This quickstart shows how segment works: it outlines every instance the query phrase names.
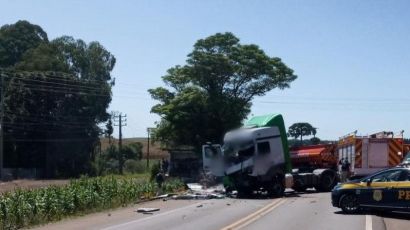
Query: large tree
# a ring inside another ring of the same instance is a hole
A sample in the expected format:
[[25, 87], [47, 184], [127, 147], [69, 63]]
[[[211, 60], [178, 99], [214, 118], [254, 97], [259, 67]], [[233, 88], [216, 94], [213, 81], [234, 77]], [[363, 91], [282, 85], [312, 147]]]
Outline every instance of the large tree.
[[148, 90], [152, 97], [160, 102], [152, 108], [152, 112], [158, 114], [161, 118], [153, 137], [168, 145], [193, 145], [198, 147], [206, 141], [220, 142], [225, 132], [231, 129], [238, 127], [250, 112], [252, 101], [255, 96], [263, 96], [267, 92], [276, 88], [281, 89], [288, 88], [291, 82], [297, 78], [292, 69], [288, 68], [279, 58], [269, 56], [255, 44], [241, 44], [238, 38], [231, 33], [218, 33], [203, 39], [198, 40], [183, 66], [178, 65], [169, 69], [163, 80], [168, 87], [160, 87]]
[[[74, 176], [89, 171], [94, 148], [102, 131], [97, 125], [108, 120], [109, 116], [107, 109], [111, 99], [111, 88], [114, 82], [110, 75], [115, 63], [115, 57], [97, 42], [86, 43], [67, 36], [48, 41], [45, 33], [39, 26], [24, 22], [17, 22], [16, 24], [3, 26], [0, 30], [0, 38], [8, 41], [15, 38], [24, 40], [24, 45], [18, 45], [19, 50], [25, 50], [17, 55], [14, 49], [0, 49], [0, 53], [5, 50], [6, 56], [15, 57], [11, 62], [9, 58], [0, 60], [0, 74], [4, 81], [3, 87], [5, 98], [4, 116], [5, 134], [5, 166], [17, 168], [44, 168], [47, 176]], [[38, 37], [25, 34], [33, 31], [43, 39], [39, 41]], [[19, 31], [22, 33], [9, 35], [9, 31]], [[19, 29], [22, 23], [26, 29]]]
[[289, 127], [288, 131], [288, 135], [295, 138], [296, 140], [299, 136], [301, 141], [303, 140], [303, 136], [316, 135], [316, 128], [314, 128], [311, 124], [304, 122], [298, 122], [300, 123], [295, 123]]
[[0, 67], [7, 67], [12, 66], [18, 62], [19, 62], [23, 54], [27, 51], [40, 45], [48, 42], [48, 38], [46, 33], [40, 26], [31, 24], [27, 21], [18, 21], [17, 23], [9, 25], [5, 25], [0, 28]]

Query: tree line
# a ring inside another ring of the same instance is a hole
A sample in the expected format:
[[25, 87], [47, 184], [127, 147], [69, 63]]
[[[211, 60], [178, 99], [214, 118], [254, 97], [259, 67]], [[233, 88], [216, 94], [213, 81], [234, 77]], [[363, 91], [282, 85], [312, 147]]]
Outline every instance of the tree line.
[[104, 131], [98, 125], [107, 121], [110, 117], [107, 109], [112, 98], [112, 89], [115, 81], [111, 74], [116, 62], [116, 58], [98, 42], [87, 43], [80, 39], [75, 39], [69, 36], [64, 36], [49, 40], [47, 34], [40, 26], [32, 24], [27, 21], [19, 21], [14, 24], [5, 25], [0, 28], [0, 72], [2, 81], [1, 88], [4, 99], [3, 109], [4, 143], [4, 168], [40, 168], [40, 176], [49, 177], [61, 177], [74, 176], [91, 172], [91, 161], [94, 157], [100, 136]]
[[[94, 166], [115, 165], [114, 149], [108, 150], [95, 162], [99, 144], [99, 137], [105, 133], [110, 136], [113, 130], [107, 110], [112, 98], [112, 91], [115, 81], [111, 74], [116, 62], [115, 57], [98, 42], [88, 42], [68, 36], [64, 36], [49, 40], [47, 34], [40, 26], [24, 21], [19, 21], [15, 24], [5, 25], [0, 28], [0, 72], [2, 80], [1, 89], [4, 96], [4, 167], [9, 168], [43, 168], [43, 176], [54, 177], [74, 176], [92, 171]], [[169, 147], [184, 145], [194, 146], [199, 150], [201, 145], [206, 142], [222, 142], [223, 136], [227, 131], [239, 127], [250, 113], [253, 99], [263, 95], [274, 89], [287, 89], [297, 77], [294, 73], [280, 58], [268, 55], [256, 44], [243, 44], [233, 33], [218, 33], [197, 41], [188, 55], [185, 64], [171, 67], [162, 78], [166, 86], [148, 90], [151, 97], [159, 102], [150, 110], [161, 117], [153, 134], [154, 139]], [[141, 152], [141, 146], [132, 146], [133, 151]], [[106, 128], [101, 128], [100, 124], [107, 124]]]

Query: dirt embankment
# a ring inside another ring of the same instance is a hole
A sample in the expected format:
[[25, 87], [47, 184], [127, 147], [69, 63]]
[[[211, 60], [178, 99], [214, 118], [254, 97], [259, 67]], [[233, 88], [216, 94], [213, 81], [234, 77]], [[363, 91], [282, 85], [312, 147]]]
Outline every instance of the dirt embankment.
[[[169, 157], [169, 153], [165, 150], [162, 149], [160, 143], [157, 142], [155, 143], [150, 142], [150, 159], [160, 159]], [[124, 138], [123, 140], [123, 144], [124, 146], [135, 142], [140, 142], [143, 146], [142, 153], [143, 151], [143, 158], [146, 159], [147, 155], [147, 150], [148, 142], [147, 138], [142, 137], [136, 138]], [[110, 144], [108, 138], [101, 138], [101, 149], [104, 150], [108, 148]], [[118, 145], [118, 139], [113, 138], [111, 141], [114, 145]]]
[[9, 192], [7, 191], [12, 191], [18, 188], [23, 189], [32, 189], [46, 187], [53, 185], [60, 186], [65, 185], [69, 183], [69, 180], [29, 180], [24, 179], [20, 180], [17, 180], [5, 182], [0, 182], [0, 193]]

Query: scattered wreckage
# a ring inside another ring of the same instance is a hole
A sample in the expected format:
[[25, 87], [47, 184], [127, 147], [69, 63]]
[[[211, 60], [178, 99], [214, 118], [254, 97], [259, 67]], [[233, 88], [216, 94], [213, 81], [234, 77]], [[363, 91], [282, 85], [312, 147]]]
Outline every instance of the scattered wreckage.
[[214, 186], [207, 188], [204, 186], [198, 183], [188, 183], [187, 186], [189, 188], [188, 192], [181, 194], [167, 194], [160, 196], [156, 197], [160, 199], [162, 198], [164, 201], [169, 199], [180, 200], [201, 199], [221, 199], [225, 198], [225, 190], [223, 186], [221, 185]]
[[[194, 200], [217, 199], [221, 199], [225, 198], [225, 191], [223, 185], [219, 185], [206, 188], [204, 186], [197, 183], [190, 183], [186, 185], [189, 189], [188, 191], [182, 194], [167, 194], [156, 196], [153, 200], [160, 199], [166, 201], [170, 199], [177, 200]], [[135, 210], [135, 212], [145, 214], [152, 214], [155, 212], [160, 211], [160, 208], [143, 207]], [[204, 205], [200, 204], [196, 207], [199, 208]]]

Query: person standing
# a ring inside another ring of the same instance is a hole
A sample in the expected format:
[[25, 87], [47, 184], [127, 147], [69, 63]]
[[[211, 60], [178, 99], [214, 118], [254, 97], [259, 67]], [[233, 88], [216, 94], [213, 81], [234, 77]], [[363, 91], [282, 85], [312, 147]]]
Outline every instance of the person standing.
[[163, 157], [161, 164], [162, 169], [165, 174], [168, 174], [169, 164], [168, 160], [164, 158]]
[[341, 165], [341, 182], [346, 182], [348, 177], [350, 173], [350, 163], [347, 158], [343, 158], [339, 161], [339, 165]]
[[163, 172], [161, 171], [159, 171], [156, 175], [155, 179], [158, 187], [157, 196], [161, 195], [163, 191], [162, 190], [163, 183], [165, 179], [164, 176]]

